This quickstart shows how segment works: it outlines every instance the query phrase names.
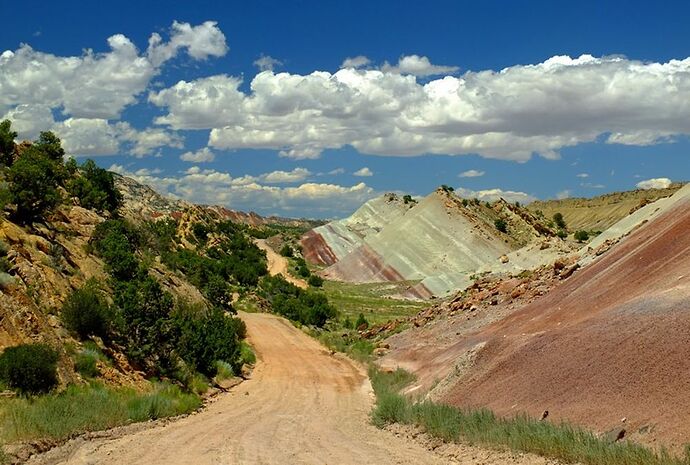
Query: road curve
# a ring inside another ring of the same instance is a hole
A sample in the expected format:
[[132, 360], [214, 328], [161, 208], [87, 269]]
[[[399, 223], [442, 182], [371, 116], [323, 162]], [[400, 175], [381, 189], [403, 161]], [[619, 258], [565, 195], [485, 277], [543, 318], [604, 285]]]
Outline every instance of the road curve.
[[289, 282], [302, 289], [306, 289], [308, 285], [306, 281], [293, 276], [289, 273], [288, 268], [289, 264], [287, 259], [279, 254], [263, 239], [255, 239], [255, 244], [262, 250], [266, 252], [267, 262], [267, 266], [270, 276], [281, 275]]
[[117, 438], [98, 439], [64, 447], [62, 452], [36, 457], [36, 463], [95, 464], [195, 464], [353, 464], [435, 464], [447, 461], [414, 443], [405, 441], [388, 432], [380, 430], [369, 424], [368, 415], [372, 407], [373, 398], [368, 380], [362, 368], [340, 355], [332, 355], [317, 342], [281, 318], [266, 314], [240, 314], [247, 325], [249, 338], [257, 353], [258, 362], [251, 378], [218, 399], [201, 412], [167, 424]]

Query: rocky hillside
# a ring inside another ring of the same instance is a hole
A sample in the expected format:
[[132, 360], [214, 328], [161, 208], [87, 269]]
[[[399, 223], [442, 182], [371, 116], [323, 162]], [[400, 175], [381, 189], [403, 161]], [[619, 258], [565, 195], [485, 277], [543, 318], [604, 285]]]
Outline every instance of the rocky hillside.
[[185, 212], [196, 212], [221, 221], [226, 220], [255, 227], [273, 225], [310, 229], [320, 226], [324, 223], [318, 220], [285, 218], [273, 216], [264, 217], [252, 212], [247, 213], [215, 205], [198, 205], [182, 200], [169, 198], [161, 195], [150, 187], [142, 184], [131, 178], [113, 173], [117, 187], [123, 196], [124, 201], [121, 210], [122, 215], [131, 220], [138, 222], [156, 219], [165, 216], [169, 216], [179, 220]]
[[418, 374], [416, 393], [427, 391], [433, 399], [459, 406], [488, 408], [508, 417], [523, 412], [538, 418], [548, 409], [550, 421], [568, 421], [602, 432], [613, 431], [641, 442], [681, 450], [690, 432], [686, 419], [690, 412], [690, 398], [685, 374], [690, 370], [690, 352], [686, 328], [690, 325], [690, 235], [690, 185], [670, 197], [649, 205], [634, 218], [621, 220], [597, 247], [585, 247], [577, 254], [520, 276], [477, 280], [468, 290], [414, 318], [412, 328], [389, 338], [390, 352], [379, 362], [386, 366], [402, 366]]
[[[498, 265], [509, 260], [507, 254], [534, 243], [548, 240], [554, 233], [541, 223], [539, 219], [525, 209], [502, 200], [489, 204], [459, 198], [447, 189], [439, 189], [413, 205], [381, 199], [375, 204], [379, 213], [370, 217], [376, 218], [376, 224], [366, 223], [368, 218], [359, 211], [353, 217], [313, 230], [302, 238], [305, 256], [317, 263], [332, 264], [321, 273], [324, 278], [353, 282], [418, 281], [408, 289], [408, 296], [420, 298], [444, 295], [469, 285], [471, 276], [484, 266]], [[367, 231], [359, 234], [352, 224], [359, 224], [359, 231]], [[370, 204], [365, 206], [365, 211], [373, 210]]]
[[367, 202], [348, 218], [337, 220], [310, 230], [303, 236], [302, 241], [303, 250], [306, 260], [313, 265], [330, 266], [347, 255], [360, 245], [367, 236], [380, 232], [386, 225], [403, 216], [417, 202], [409, 198], [405, 199], [393, 193], [389, 193]]
[[[75, 370], [70, 351], [82, 345], [63, 327], [60, 317], [61, 305], [72, 292], [92, 279], [107, 289], [109, 278], [106, 263], [93, 251], [92, 240], [97, 226], [110, 219], [113, 215], [78, 206], [79, 200], [75, 198], [56, 207], [39, 221], [23, 225], [13, 222], [7, 214], [0, 222], [0, 260], [3, 271], [0, 275], [0, 350], [23, 343], [42, 342], [60, 350], [59, 375], [61, 385], [80, 381], [80, 376]], [[166, 198], [131, 179], [114, 175], [117, 187], [123, 198], [119, 213], [132, 224], [144, 225], [151, 221], [174, 220], [177, 247], [198, 250], [195, 225], [202, 225], [206, 228], [225, 220], [262, 228], [272, 225], [301, 227], [314, 226], [310, 221], [267, 218], [214, 206], [198, 206], [185, 202]], [[156, 256], [148, 258], [146, 264], [149, 274], [176, 299], [206, 304], [207, 298], [188, 279], [183, 272], [172, 270]], [[103, 346], [113, 365], [101, 367], [105, 381], [121, 385], [137, 385], [145, 382], [143, 374], [130, 366], [126, 357], [115, 348]], [[212, 238], [217, 244], [222, 238], [215, 234]]]
[[528, 209], [534, 213], [541, 212], [545, 218], [551, 219], [555, 213], [561, 213], [568, 227], [572, 231], [580, 230], [593, 231], [603, 231], [641, 207], [658, 199], [671, 196], [682, 187], [682, 184], [676, 183], [665, 189], [659, 189], [637, 190], [612, 193], [591, 198], [571, 198], [560, 200], [536, 201], [528, 205]]

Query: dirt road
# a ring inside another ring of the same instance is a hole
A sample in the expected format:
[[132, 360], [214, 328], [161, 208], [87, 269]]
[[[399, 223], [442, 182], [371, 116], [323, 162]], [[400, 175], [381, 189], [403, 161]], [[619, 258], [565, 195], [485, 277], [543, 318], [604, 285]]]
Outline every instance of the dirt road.
[[75, 450], [66, 450], [53, 460], [46, 456], [39, 463], [100, 464], [271, 464], [313, 463], [318, 464], [431, 464], [442, 463], [440, 459], [418, 445], [404, 443], [393, 435], [369, 425], [368, 416], [372, 403], [368, 381], [362, 370], [344, 357], [331, 355], [317, 342], [292, 326], [285, 320], [266, 314], [242, 314], [247, 325], [250, 339], [260, 360], [250, 379], [221, 397], [202, 412], [161, 427], [156, 427], [125, 437], [83, 443]]
[[30, 460], [32, 464], [148, 464], [152, 465], [195, 464], [353, 464], [425, 464], [455, 463], [465, 465], [494, 464], [545, 465], [553, 462], [527, 455], [497, 452], [459, 445], [442, 446], [432, 453], [413, 439], [409, 433], [382, 431], [368, 424], [373, 398], [368, 381], [361, 367], [340, 354], [332, 355], [318, 343], [283, 319], [267, 314], [241, 314], [242, 319], [246, 322], [250, 341], [256, 349], [258, 362], [251, 378], [220, 397], [201, 412], [164, 425], [155, 426], [122, 436], [115, 434], [92, 440], [79, 439]]
[[268, 245], [264, 239], [255, 239], [255, 242], [258, 247], [266, 252], [268, 264], [268, 271], [271, 276], [281, 275], [289, 282], [305, 290], [309, 285], [304, 280], [297, 278], [291, 275], [288, 270], [288, 262], [286, 258], [277, 253]]

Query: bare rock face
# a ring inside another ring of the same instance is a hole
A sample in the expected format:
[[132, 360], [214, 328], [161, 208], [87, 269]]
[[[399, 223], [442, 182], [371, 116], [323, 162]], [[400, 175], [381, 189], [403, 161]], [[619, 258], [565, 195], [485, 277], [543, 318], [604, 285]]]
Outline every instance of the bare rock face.
[[[524, 208], [499, 200], [490, 206], [458, 197], [448, 190], [440, 189], [413, 204], [395, 201], [395, 197], [385, 196], [369, 201], [349, 218], [332, 222], [308, 232], [302, 239], [305, 255], [312, 263], [328, 266], [321, 274], [328, 279], [360, 283], [390, 281], [419, 281], [407, 296], [422, 299], [447, 295], [471, 284], [471, 277], [487, 268], [492, 271], [501, 264], [510, 272], [515, 268], [522, 270], [536, 267], [551, 260], [550, 256], [561, 252], [555, 248], [550, 254], [534, 254], [527, 246], [539, 247], [539, 242], [551, 237], [554, 232], [540, 223], [539, 219]], [[495, 225], [499, 219], [507, 225], [506, 232], [499, 232]]]

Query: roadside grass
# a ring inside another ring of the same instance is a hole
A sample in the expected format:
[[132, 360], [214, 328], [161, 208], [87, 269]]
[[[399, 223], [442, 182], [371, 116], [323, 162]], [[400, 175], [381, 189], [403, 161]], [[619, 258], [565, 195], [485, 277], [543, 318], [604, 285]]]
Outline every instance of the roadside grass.
[[256, 364], [256, 356], [251, 346], [245, 341], [240, 341], [240, 359], [243, 364], [252, 365]]
[[396, 293], [401, 292], [412, 283], [407, 282], [399, 283], [375, 283], [359, 284], [330, 281], [324, 281], [323, 290], [327, 296], [330, 303], [336, 307], [342, 317], [355, 321], [361, 312], [371, 324], [384, 323], [394, 319], [407, 317], [415, 314], [424, 308], [428, 307], [429, 302], [402, 299], [394, 297]]
[[202, 401], [196, 394], [182, 392], [179, 387], [167, 384], [156, 384], [151, 391], [142, 393], [130, 388], [110, 388], [98, 383], [87, 385], [72, 385], [60, 393], [35, 397], [6, 399], [0, 402], [0, 441], [7, 443], [38, 439], [63, 440], [83, 432], [101, 430], [131, 423], [173, 416], [190, 412], [200, 407]]
[[673, 456], [664, 449], [657, 452], [638, 444], [627, 441], [611, 443], [582, 428], [564, 423], [556, 424], [523, 416], [508, 418], [499, 417], [489, 410], [466, 410], [427, 401], [417, 402], [398, 393], [401, 389], [414, 380], [414, 376], [400, 369], [391, 373], [385, 373], [371, 367], [369, 374], [377, 399], [376, 406], [372, 413], [372, 422], [379, 427], [394, 423], [417, 425], [431, 435], [448, 442], [459, 441], [502, 449], [527, 452], [569, 463], [580, 463], [586, 465], [690, 465], [690, 453], [682, 458]]
[[327, 347], [337, 352], [341, 352], [346, 354], [353, 359], [363, 363], [367, 363], [371, 361], [374, 348], [374, 344], [368, 340], [360, 338], [356, 331], [343, 329], [337, 330], [328, 330], [319, 332], [312, 335]]

